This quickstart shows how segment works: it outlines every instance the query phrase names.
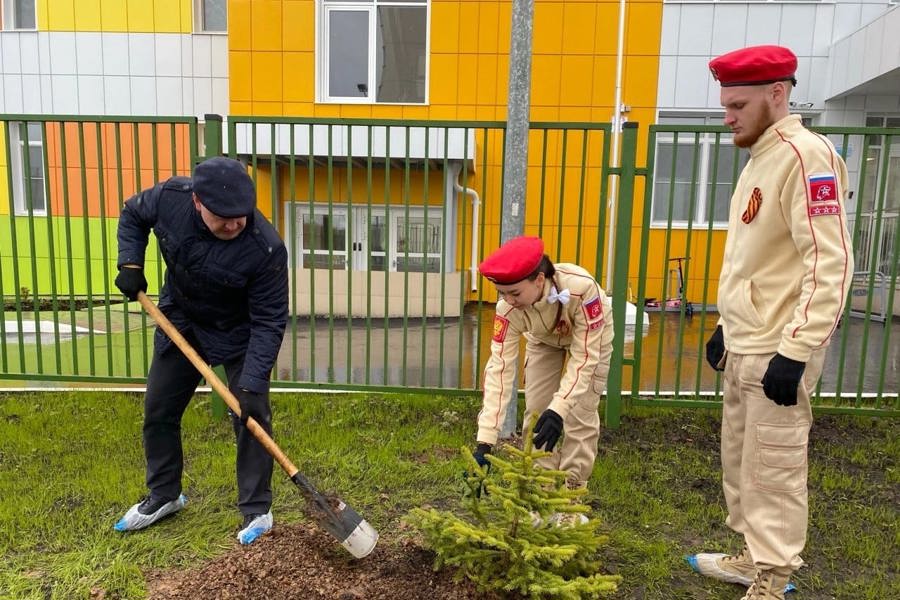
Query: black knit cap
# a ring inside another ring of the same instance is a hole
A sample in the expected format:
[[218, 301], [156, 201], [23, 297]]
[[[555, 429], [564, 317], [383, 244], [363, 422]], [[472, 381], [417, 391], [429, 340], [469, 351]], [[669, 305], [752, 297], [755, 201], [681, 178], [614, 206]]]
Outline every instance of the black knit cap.
[[255, 210], [256, 198], [253, 182], [242, 163], [233, 159], [222, 157], [215, 157], [202, 162], [195, 167], [193, 178], [193, 190], [203, 205], [217, 216], [225, 218], [236, 218], [250, 215]]

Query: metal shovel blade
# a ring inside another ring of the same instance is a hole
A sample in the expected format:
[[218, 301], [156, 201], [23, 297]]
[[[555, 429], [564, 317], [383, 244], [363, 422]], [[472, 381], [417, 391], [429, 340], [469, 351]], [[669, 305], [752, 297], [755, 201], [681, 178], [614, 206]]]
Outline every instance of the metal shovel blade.
[[329, 498], [320, 493], [301, 473], [297, 472], [291, 476], [291, 480], [295, 483], [307, 501], [307, 506], [311, 515], [321, 527], [336, 539], [356, 558], [363, 558], [373, 551], [378, 540], [379, 536], [376, 530], [351, 507], [338, 498]]

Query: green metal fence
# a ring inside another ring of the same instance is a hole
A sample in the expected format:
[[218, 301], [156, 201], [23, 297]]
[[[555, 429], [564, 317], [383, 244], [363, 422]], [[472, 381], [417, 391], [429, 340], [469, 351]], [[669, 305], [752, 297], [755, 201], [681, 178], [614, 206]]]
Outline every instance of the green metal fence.
[[[5, 140], [7, 215], [0, 215], [0, 286], [5, 302], [0, 345], [0, 378], [11, 381], [142, 382], [152, 349], [152, 327], [136, 304], [125, 303], [113, 285], [116, 254], [115, 231], [120, 204], [136, 192], [175, 174], [187, 174], [202, 156], [229, 155], [245, 161], [257, 185], [259, 205], [283, 235], [290, 255], [290, 321], [273, 378], [275, 386], [424, 391], [477, 394], [490, 343], [494, 290], [476, 272], [477, 263], [500, 243], [504, 122], [345, 120], [231, 117], [225, 123], [209, 114], [201, 132], [195, 119], [0, 115]], [[702, 358], [703, 345], [714, 322], [714, 294], [725, 233], [721, 218], [743, 160], [722, 127], [651, 126], [646, 159], [638, 156], [639, 128], [629, 123], [623, 132], [621, 166], [609, 164], [613, 137], [609, 123], [533, 123], [530, 132], [526, 234], [542, 236], [553, 260], [582, 264], [605, 284], [611, 275], [616, 338], [606, 406], [608, 423], [616, 424], [624, 404], [716, 406], [721, 383]], [[892, 307], [896, 303], [900, 194], [900, 131], [893, 129], [830, 129], [825, 130], [847, 158], [854, 184], [853, 235], [858, 269], [850, 305], [831, 347], [828, 367], [815, 402], [823, 410], [900, 414], [897, 397], [900, 338]], [[164, 269], [152, 244], [147, 269], [153, 295]], [[618, 177], [613, 228], [609, 194], [613, 177]], [[613, 231], [613, 273], [607, 273], [609, 232]]]

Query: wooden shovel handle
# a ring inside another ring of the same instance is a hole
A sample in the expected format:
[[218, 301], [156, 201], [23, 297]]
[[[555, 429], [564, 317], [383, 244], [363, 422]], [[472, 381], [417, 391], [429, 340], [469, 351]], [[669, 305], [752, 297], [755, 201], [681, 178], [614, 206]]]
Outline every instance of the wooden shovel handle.
[[[234, 395], [171, 322], [143, 291], [139, 291], [137, 298], [144, 309], [183, 353], [206, 380], [215, 391], [219, 393], [234, 414], [240, 416], [240, 403]], [[267, 451], [280, 465], [290, 478], [299, 471], [281, 450], [265, 430], [252, 418], [252, 417], [247, 419], [246, 427]]]

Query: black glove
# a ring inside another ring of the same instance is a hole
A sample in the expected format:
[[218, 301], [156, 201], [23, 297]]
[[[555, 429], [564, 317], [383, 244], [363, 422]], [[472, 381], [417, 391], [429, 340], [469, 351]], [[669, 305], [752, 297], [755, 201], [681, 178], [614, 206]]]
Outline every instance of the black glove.
[[119, 270], [119, 272], [115, 280], [115, 284], [122, 293], [131, 301], [136, 300], [139, 291], [147, 292], [147, 282], [142, 268], [128, 267], [123, 266]]
[[479, 466], [488, 471], [490, 470], [491, 464], [485, 456], [491, 454], [492, 446], [486, 443], [478, 443], [475, 451], [473, 452], [473, 456]]
[[551, 409], [547, 409], [540, 416], [535, 426], [533, 442], [534, 446], [539, 449], [545, 446], [545, 451], [552, 452], [563, 430], [563, 420], [561, 416]]
[[265, 397], [263, 394], [254, 392], [244, 389], [240, 389], [236, 394], [240, 407], [240, 421], [246, 425], [248, 417], [252, 417], [258, 424], [262, 425], [263, 421], [263, 413], [265, 402]]
[[776, 353], [769, 363], [768, 368], [761, 381], [766, 396], [774, 401], [779, 406], [793, 406], [797, 404], [797, 392], [800, 381], [805, 369], [805, 362], [798, 361], [788, 358]]
[[725, 367], [718, 367], [719, 363], [724, 355], [725, 351], [723, 330], [721, 325], [718, 325], [706, 344], [706, 357], [707, 361], [714, 370], [723, 371]]

